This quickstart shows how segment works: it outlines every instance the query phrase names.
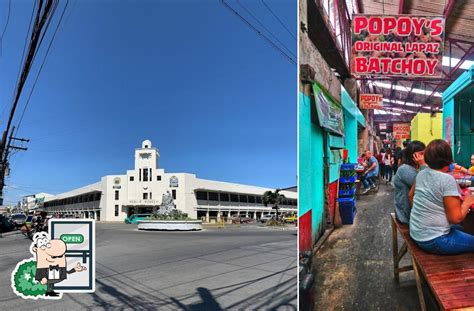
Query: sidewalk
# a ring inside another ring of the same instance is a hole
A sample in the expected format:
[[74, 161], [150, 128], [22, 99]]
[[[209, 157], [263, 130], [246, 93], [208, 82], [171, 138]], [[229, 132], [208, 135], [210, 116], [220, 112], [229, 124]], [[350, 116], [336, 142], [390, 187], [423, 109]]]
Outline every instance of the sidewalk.
[[23, 233], [19, 230], [15, 230], [13, 231], [12, 231], [0, 233], [0, 238], [8, 237], [11, 236], [21, 234]]
[[[363, 196], [358, 200], [356, 220], [353, 225], [346, 225], [334, 231], [320, 249], [313, 260], [315, 273], [315, 310], [419, 310], [419, 305], [414, 273], [401, 273], [400, 278], [400, 283], [396, 284], [393, 277], [392, 244], [392, 238], [389, 215], [393, 210], [393, 187], [382, 184], [378, 193]], [[406, 256], [401, 265], [408, 263], [410, 256]]]

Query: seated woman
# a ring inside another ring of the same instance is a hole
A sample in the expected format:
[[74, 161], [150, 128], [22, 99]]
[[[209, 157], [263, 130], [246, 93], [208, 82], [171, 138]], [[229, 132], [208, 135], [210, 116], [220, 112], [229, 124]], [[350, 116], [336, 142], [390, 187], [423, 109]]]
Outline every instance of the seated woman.
[[393, 179], [393, 182], [395, 190], [394, 196], [395, 206], [395, 214], [398, 221], [405, 224], [409, 223], [411, 207], [410, 201], [408, 195], [418, 173], [420, 166], [425, 165], [423, 154], [426, 146], [421, 141], [411, 141], [404, 150], [404, 155], [402, 159], [401, 164], [396, 173]]
[[428, 167], [417, 175], [415, 183], [410, 191], [410, 197], [413, 203], [409, 222], [410, 228], [410, 235], [419, 247], [430, 253], [448, 255], [474, 252], [474, 236], [463, 232], [461, 226], [452, 226], [463, 221], [474, 201], [474, 196], [467, 196], [462, 202], [456, 181], [452, 176], [446, 173], [450, 164], [453, 163], [452, 151], [448, 143], [438, 139], [431, 142], [424, 151], [424, 159]]

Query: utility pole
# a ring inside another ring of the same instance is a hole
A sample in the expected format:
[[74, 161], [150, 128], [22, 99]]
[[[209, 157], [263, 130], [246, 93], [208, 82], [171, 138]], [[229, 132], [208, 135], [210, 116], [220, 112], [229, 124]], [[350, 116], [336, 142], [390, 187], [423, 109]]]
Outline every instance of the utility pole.
[[12, 137], [14, 132], [15, 128], [13, 125], [11, 136], [10, 134], [7, 145], [4, 149], [4, 151], [1, 158], [0, 167], [0, 206], [3, 205], [3, 189], [5, 185], [5, 178], [8, 174], [9, 168], [8, 157], [10, 150], [15, 150], [26, 151], [27, 149], [28, 148], [12, 145], [12, 141], [28, 142], [30, 141], [29, 139]]

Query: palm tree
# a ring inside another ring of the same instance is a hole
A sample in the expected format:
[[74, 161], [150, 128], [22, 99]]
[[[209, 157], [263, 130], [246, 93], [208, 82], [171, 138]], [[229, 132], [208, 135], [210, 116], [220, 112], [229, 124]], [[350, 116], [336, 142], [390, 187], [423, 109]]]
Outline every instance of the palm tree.
[[279, 193], [281, 189], [277, 189], [274, 191], [267, 191], [263, 194], [262, 201], [264, 205], [265, 206], [272, 205], [272, 209], [276, 209], [276, 219], [278, 222], [278, 207], [283, 203], [286, 198], [284, 195]]

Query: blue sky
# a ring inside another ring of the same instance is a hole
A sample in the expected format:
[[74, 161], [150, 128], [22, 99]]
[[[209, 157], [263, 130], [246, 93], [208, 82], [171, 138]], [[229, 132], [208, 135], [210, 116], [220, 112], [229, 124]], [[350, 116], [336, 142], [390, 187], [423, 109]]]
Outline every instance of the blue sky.
[[[15, 154], [11, 159], [12, 172], [7, 181], [5, 201], [10, 204], [26, 194], [44, 191], [54, 194], [95, 182], [106, 174], [122, 174], [133, 167], [134, 148], [139, 147], [144, 139], [150, 139], [161, 152], [160, 167], [169, 172], [189, 172], [203, 178], [272, 187], [288, 187], [296, 184], [296, 68], [230, 12], [218, 1], [77, 1], [71, 0], [20, 127], [17, 136], [31, 139], [28, 151]], [[2, 45], [0, 61], [0, 128], [3, 132], [20, 63], [22, 50], [32, 8], [30, 1], [13, 1], [10, 20]], [[240, 0], [269, 29], [296, 54], [296, 42], [266, 9], [260, 1]], [[267, 0], [265, 1], [295, 35], [297, 19], [295, 1]], [[46, 44], [38, 56], [21, 99], [14, 124], [17, 124], [44, 53]], [[0, 29], [4, 25], [9, 1], [1, 0], [0, 5]], [[63, 1], [48, 32], [52, 33], [62, 10]], [[235, 0], [226, 1], [245, 15], [245, 12]]]

